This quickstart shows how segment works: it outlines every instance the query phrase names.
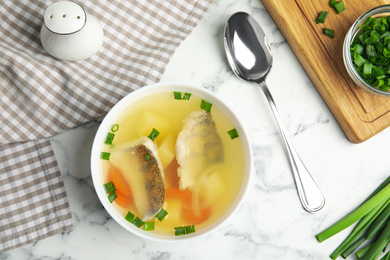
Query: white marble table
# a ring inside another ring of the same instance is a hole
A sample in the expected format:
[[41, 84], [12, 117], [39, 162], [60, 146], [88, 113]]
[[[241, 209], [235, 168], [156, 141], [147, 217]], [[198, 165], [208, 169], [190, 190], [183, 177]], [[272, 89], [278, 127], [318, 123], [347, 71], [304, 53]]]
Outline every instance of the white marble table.
[[[52, 141], [66, 188], [75, 224], [73, 229], [63, 234], [56, 235], [35, 243], [0, 254], [1, 259], [188, 259], [325, 259], [347, 234], [343, 233], [321, 244], [317, 242], [314, 236], [356, 207], [390, 172], [390, 160], [386, 159], [390, 144], [390, 128], [361, 144], [351, 144], [346, 137], [260, 0], [237, 1], [233, 0], [216, 0], [202, 21], [191, 35], [178, 49], [168, 67], [162, 81], [178, 81], [189, 82], [212, 90], [224, 99], [239, 116], [250, 134], [254, 153], [255, 170], [248, 195], [237, 213], [212, 234], [189, 243], [173, 244], [163, 244], [140, 239], [119, 226], [103, 209], [93, 188], [90, 172], [89, 157], [92, 141], [100, 122], [92, 122], [54, 137]], [[225, 57], [223, 45], [223, 24], [231, 14], [238, 11], [245, 11], [253, 15], [261, 24], [270, 40], [274, 56], [274, 65], [267, 81], [286, 127], [298, 152], [325, 195], [327, 205], [317, 214], [308, 214], [300, 205], [291, 171], [278, 129], [265, 98], [257, 86], [240, 81], [232, 73]]]

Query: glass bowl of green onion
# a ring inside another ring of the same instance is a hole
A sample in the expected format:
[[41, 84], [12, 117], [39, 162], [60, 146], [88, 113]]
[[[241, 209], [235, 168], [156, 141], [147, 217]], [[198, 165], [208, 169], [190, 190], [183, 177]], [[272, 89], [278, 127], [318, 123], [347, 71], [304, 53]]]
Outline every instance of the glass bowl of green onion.
[[390, 5], [383, 5], [371, 9], [362, 14], [354, 23], [346, 35], [343, 47], [343, 60], [348, 73], [357, 85], [368, 92], [383, 97], [390, 97]]

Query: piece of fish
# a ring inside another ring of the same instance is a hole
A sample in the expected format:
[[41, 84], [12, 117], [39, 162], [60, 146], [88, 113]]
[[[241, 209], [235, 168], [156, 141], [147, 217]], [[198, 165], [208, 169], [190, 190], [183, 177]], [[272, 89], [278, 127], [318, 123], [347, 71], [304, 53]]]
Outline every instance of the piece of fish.
[[147, 137], [143, 137], [138, 140], [116, 149], [111, 153], [110, 160], [114, 167], [119, 169], [130, 186], [136, 207], [140, 218], [144, 221], [151, 219], [158, 213], [163, 206], [165, 198], [164, 175], [161, 163], [157, 153], [157, 145], [152, 140]]
[[224, 160], [224, 153], [222, 140], [217, 131], [215, 123], [210, 112], [204, 110], [200, 110], [191, 113], [184, 121], [184, 125], [181, 132], [179, 133], [176, 144], [176, 158], [179, 165], [178, 171], [178, 175], [180, 179], [179, 184], [180, 189], [185, 189], [191, 186], [205, 174], [205, 170], [211, 165], [219, 163]]

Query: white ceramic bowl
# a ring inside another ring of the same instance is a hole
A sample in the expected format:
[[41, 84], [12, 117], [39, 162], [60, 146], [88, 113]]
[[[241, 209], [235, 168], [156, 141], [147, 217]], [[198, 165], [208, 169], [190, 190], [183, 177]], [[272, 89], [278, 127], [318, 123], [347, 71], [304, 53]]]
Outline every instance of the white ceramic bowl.
[[[203, 88], [187, 84], [174, 82], [159, 83], [144, 87], [131, 93], [118, 102], [108, 113], [102, 122], [97, 132], [93, 143], [91, 155], [91, 172], [94, 186], [101, 203], [114, 220], [124, 228], [137, 236], [154, 241], [165, 242], [171, 242], [187, 240], [199, 237], [207, 234], [218, 227], [224, 222], [238, 209], [246, 194], [252, 173], [253, 161], [252, 151], [248, 136], [242, 124], [238, 118], [220, 98], [211, 92]], [[241, 188], [235, 200], [228, 210], [215, 222], [210, 226], [194, 233], [182, 236], [171, 236], [158, 234], [138, 228], [134, 225], [126, 221], [123, 214], [119, 213], [112, 204], [108, 201], [106, 192], [103, 187], [104, 181], [101, 169], [100, 155], [103, 148], [105, 139], [112, 126], [114, 121], [121, 113], [129, 108], [133, 103], [150, 95], [168, 91], [172, 91], [188, 92], [203, 98], [214, 105], [218, 107], [227, 114], [235, 126], [239, 134], [243, 144], [245, 153], [245, 172]]]

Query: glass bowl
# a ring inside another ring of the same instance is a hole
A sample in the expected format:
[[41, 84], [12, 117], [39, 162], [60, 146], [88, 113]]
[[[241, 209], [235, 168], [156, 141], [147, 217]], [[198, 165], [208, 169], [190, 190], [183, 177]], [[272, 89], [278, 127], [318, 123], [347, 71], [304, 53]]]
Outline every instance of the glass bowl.
[[390, 15], [390, 5], [383, 5], [371, 9], [362, 14], [354, 23], [349, 30], [346, 35], [343, 46], [343, 59], [346, 69], [348, 73], [352, 79], [359, 87], [372, 94], [383, 97], [390, 97], [390, 92], [383, 91], [372, 86], [365, 82], [363, 78], [359, 75], [355, 68], [353, 64], [353, 59], [350, 52], [350, 47], [352, 42], [356, 35], [360, 34], [360, 25], [364, 23], [365, 20], [369, 17], [378, 17]]

